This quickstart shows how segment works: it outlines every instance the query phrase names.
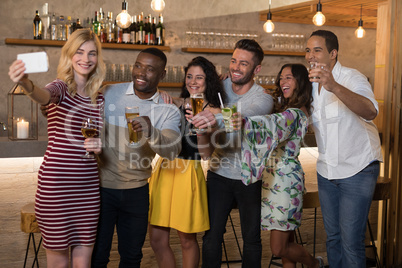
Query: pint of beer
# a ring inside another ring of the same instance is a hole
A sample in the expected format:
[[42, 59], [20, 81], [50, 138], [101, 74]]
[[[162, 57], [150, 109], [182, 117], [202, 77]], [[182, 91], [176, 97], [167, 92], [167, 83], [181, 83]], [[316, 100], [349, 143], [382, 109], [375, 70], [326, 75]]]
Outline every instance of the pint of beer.
[[142, 132], [134, 132], [132, 128], [132, 124], [129, 122], [131, 121], [137, 117], [139, 116], [139, 107], [126, 107], [125, 110], [125, 114], [127, 122], [128, 127], [129, 139], [129, 145], [135, 145], [138, 143], [142, 136]]

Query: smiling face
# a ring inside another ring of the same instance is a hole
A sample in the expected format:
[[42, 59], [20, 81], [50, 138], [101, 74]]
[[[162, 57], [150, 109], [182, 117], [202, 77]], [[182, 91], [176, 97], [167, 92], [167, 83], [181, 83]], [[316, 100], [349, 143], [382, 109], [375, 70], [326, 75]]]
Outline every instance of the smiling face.
[[98, 56], [96, 47], [94, 41], [88, 41], [84, 43], [77, 49], [77, 50], [72, 58], [72, 64], [74, 71], [75, 75], [81, 76], [86, 78], [87, 79], [92, 72], [93, 72], [97, 65], [98, 60]]
[[200, 66], [193, 66], [189, 67], [186, 75], [185, 84], [186, 82], [186, 87], [190, 95], [192, 94], [199, 93], [204, 93], [206, 89], [206, 76], [203, 70]]
[[156, 93], [158, 84], [161, 79], [165, 76], [164, 64], [162, 60], [158, 57], [154, 55], [147, 53], [142, 52], [138, 56], [134, 65], [132, 73], [132, 77], [134, 84], [134, 89], [138, 97], [143, 98], [147, 98], [152, 97]]
[[297, 82], [292, 73], [291, 67], [285, 67], [282, 71], [280, 75], [280, 86], [283, 93], [285, 99], [289, 99], [293, 94], [297, 87]]
[[246, 50], [240, 49], [236, 49], [233, 53], [231, 61], [229, 67], [230, 72], [230, 76], [232, 83], [239, 85], [245, 85], [253, 79], [255, 73], [260, 65], [255, 66], [254, 57], [253, 53]]
[[336, 61], [337, 52], [335, 49], [330, 52], [328, 52], [328, 50], [326, 46], [326, 42], [324, 38], [320, 36], [313, 36], [308, 39], [306, 47], [306, 51], [305, 58], [310, 65], [311, 62], [315, 62], [325, 64], [331, 68], [335, 65]]

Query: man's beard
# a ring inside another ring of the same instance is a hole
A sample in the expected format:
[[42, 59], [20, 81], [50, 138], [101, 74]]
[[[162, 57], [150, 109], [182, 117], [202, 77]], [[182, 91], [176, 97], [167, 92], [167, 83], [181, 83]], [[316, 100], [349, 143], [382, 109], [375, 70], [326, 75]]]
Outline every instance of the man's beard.
[[244, 85], [251, 81], [253, 78], [253, 74], [254, 70], [252, 70], [243, 77], [236, 81], [233, 81], [232, 76], [232, 72], [230, 72], [230, 77], [233, 84], [240, 85]]

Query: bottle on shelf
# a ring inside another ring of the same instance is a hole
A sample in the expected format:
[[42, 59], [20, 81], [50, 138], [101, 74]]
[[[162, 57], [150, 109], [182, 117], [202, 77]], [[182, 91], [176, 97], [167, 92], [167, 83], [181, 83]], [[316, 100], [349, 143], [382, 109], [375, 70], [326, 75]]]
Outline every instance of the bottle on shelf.
[[156, 43], [156, 28], [157, 22], [156, 17], [154, 17], [152, 18], [151, 31], [151, 42], [154, 46]]
[[42, 39], [42, 21], [39, 15], [39, 11], [37, 10], [36, 9], [36, 14], [33, 21], [33, 31], [34, 39]]
[[112, 43], [115, 42], [115, 31], [113, 19], [113, 14], [112, 12], [108, 12], [108, 16], [107, 20], [106, 31], [107, 38], [106, 38], [108, 43]]
[[137, 44], [144, 44], [145, 38], [145, 31], [143, 17], [143, 12], [140, 13], [138, 20], [139, 21], [137, 29], [138, 29], [138, 33]]
[[100, 28], [100, 32], [99, 34], [100, 40], [103, 43], [107, 42], [106, 41], [106, 28], [105, 24], [106, 22], [104, 17], [104, 13], [102, 8], [100, 8], [99, 16], [100, 20], [99, 18]]
[[62, 41], [66, 41], [65, 25], [64, 16], [60, 15], [62, 16], [59, 16], [59, 20], [57, 26], [57, 36], [58, 34], [57, 40]]
[[69, 39], [72, 32], [72, 23], [71, 16], [67, 16], [67, 20], [65, 24], [65, 32], [66, 40], [68, 40]]
[[92, 24], [92, 29], [95, 34], [99, 37], [100, 37], [100, 23], [98, 19], [99, 18], [98, 11], [95, 11], [95, 18]]
[[131, 29], [130, 31], [131, 27], [131, 24], [129, 27], [122, 29], [122, 42], [127, 44], [130, 43]]
[[147, 18], [146, 16], [145, 23], [145, 44], [150, 45], [151, 45], [151, 30], [152, 32], [151, 25], [151, 17], [150, 14]]
[[57, 19], [55, 15], [55, 13], [54, 12], [51, 18], [50, 27], [50, 39], [52, 40], [56, 40], [58, 39], [57, 24]]
[[48, 3], [45, 3], [42, 8], [42, 18], [41, 16], [42, 22], [42, 38], [46, 40], [50, 40], [51, 39], [50, 30], [50, 24], [51, 18], [48, 12]]
[[132, 17], [132, 23], [130, 27], [130, 41], [132, 44], [136, 44], [137, 32], [137, 17], [138, 16], [134, 15]]
[[81, 24], [80, 20], [81, 19], [77, 18], [75, 28], [74, 30], [82, 29], [83, 27]]
[[116, 43], [122, 43], [122, 30], [117, 24], [115, 19], [114, 25], [115, 23], [115, 39]]
[[164, 46], [165, 44], [165, 29], [163, 23], [163, 17], [161, 13], [159, 16], [159, 21], [156, 27], [156, 43], [154, 44]]

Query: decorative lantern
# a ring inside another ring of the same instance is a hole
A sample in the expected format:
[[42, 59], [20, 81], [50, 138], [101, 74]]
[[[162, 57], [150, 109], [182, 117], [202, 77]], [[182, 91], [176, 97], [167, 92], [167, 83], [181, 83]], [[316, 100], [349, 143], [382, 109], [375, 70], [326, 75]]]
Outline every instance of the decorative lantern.
[[10, 140], [38, 140], [38, 104], [25, 95], [21, 86], [17, 84], [8, 92], [8, 135]]

